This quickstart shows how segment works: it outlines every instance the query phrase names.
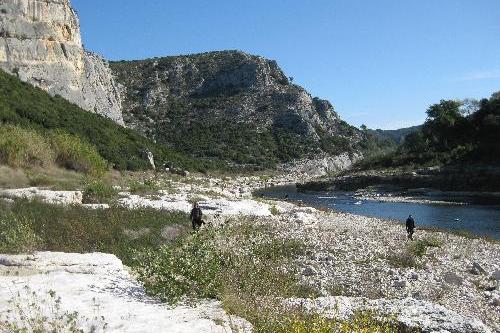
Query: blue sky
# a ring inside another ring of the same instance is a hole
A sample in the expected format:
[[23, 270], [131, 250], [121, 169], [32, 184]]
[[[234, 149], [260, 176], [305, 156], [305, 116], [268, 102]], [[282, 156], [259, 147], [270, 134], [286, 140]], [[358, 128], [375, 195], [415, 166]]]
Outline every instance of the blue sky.
[[500, 0], [494, 0], [275, 0], [177, 0], [71, 0], [79, 14], [83, 40], [87, 49], [97, 52], [110, 60], [133, 59], [204, 52], [214, 50], [236, 49], [277, 60], [288, 76], [292, 76], [313, 95], [330, 100], [343, 119], [356, 126], [364, 124], [371, 128], [393, 129], [423, 123], [426, 107], [443, 99], [488, 97], [492, 92], [500, 90]]

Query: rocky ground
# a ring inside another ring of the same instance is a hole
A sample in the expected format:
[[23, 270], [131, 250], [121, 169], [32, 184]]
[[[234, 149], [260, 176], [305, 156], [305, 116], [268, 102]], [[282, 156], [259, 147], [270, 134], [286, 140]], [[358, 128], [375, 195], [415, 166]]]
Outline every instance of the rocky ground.
[[[283, 201], [271, 201], [252, 198], [251, 193], [253, 189], [290, 182], [292, 175], [280, 178], [252, 177], [218, 178], [194, 177], [163, 183], [163, 190], [147, 195], [132, 195], [123, 187], [117, 204], [131, 209], [144, 206], [160, 209], [189, 211], [191, 201], [200, 201], [210, 226], [228, 222], [227, 216], [245, 215], [257, 223], [269, 224], [283, 237], [303, 240], [309, 250], [295, 262], [301, 269], [301, 279], [320, 290], [323, 297], [317, 300], [287, 300], [292, 304], [306, 304], [311, 310], [328, 314], [334, 307], [338, 311], [369, 308], [396, 316], [398, 321], [408, 327], [418, 327], [427, 332], [500, 332], [500, 293], [499, 289], [500, 271], [500, 245], [481, 239], [470, 239], [442, 232], [417, 230], [415, 242], [408, 242], [403, 227], [393, 222], [342, 213], [323, 211]], [[123, 324], [123, 318], [110, 309], [123, 305], [123, 310], [137, 306], [141, 308], [130, 327], [124, 325], [121, 330], [133, 332], [146, 323], [165, 328], [190, 326], [192, 332], [214, 332], [214, 322], [227, 327], [231, 321], [215, 303], [207, 303], [200, 306], [220, 315], [217, 319], [208, 314], [205, 327], [189, 325], [200, 320], [200, 311], [168, 309], [145, 298], [143, 291], [123, 270], [115, 259], [104, 255], [88, 256], [90, 269], [73, 264], [76, 257], [42, 253], [31, 257], [2, 256], [0, 262], [0, 284], [15, 292], [25, 285], [42, 290], [59, 287], [60, 278], [71, 279], [76, 283], [57, 291], [69, 299], [80, 311], [86, 302], [95, 298], [109, 326], [116, 328]], [[18, 197], [35, 197], [62, 204], [82, 204], [80, 192], [55, 192], [36, 189], [19, 189], [0, 192], [0, 196], [13, 200]], [[117, 292], [120, 279], [139, 292], [135, 294], [124, 290]], [[164, 319], [151, 319], [149, 312], [166, 314]], [[0, 302], [0, 309], [8, 306], [5, 295]], [[106, 208], [106, 206], [89, 206], [89, 208]], [[16, 275], [7, 272], [22, 271]], [[110, 278], [101, 279], [103, 273]], [[38, 267], [34, 274], [32, 265]]]

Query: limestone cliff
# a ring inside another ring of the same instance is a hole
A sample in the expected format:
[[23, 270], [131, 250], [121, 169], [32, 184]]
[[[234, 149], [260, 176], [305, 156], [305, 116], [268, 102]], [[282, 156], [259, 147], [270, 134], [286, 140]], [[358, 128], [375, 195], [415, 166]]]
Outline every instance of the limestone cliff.
[[110, 118], [119, 124], [123, 124], [120, 100], [118, 90], [106, 61], [97, 55], [85, 51], [82, 45], [78, 18], [71, 6], [69, 0], [0, 0], [0, 68], [15, 74], [20, 78], [47, 91], [53, 95], [60, 95], [88, 111], [95, 112]]
[[176, 148], [197, 156], [228, 160], [241, 164], [265, 164], [270, 161], [277, 163], [303, 158], [311, 158], [325, 152], [335, 154], [357, 150], [356, 146], [362, 138], [361, 133], [341, 120], [330, 103], [313, 97], [303, 88], [292, 83], [274, 61], [237, 51], [222, 51], [194, 55], [160, 58], [138, 61], [110, 63], [117, 80], [124, 88], [122, 104], [126, 124], [161, 142], [171, 144]]

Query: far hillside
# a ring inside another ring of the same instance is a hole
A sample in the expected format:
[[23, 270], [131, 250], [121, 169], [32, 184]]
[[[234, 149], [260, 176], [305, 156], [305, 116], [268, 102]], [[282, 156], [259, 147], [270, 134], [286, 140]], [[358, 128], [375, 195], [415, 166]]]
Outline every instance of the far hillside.
[[[11, 125], [34, 130], [44, 137], [48, 137], [53, 131], [60, 131], [79, 138], [94, 147], [100, 155], [116, 169], [121, 170], [145, 170], [151, 167], [144, 153], [147, 149], [154, 154], [157, 163], [169, 162], [178, 166], [193, 169], [206, 167], [200, 163], [196, 163], [171, 149], [158, 145], [151, 140], [140, 135], [133, 130], [122, 127], [109, 119], [86, 111], [58, 96], [54, 97], [42, 90], [20, 80], [16, 77], [8, 74], [0, 70], [0, 124]], [[11, 130], [7, 131], [19, 133], [19, 130]]]
[[421, 125], [415, 126], [393, 130], [389, 130], [375, 129], [377, 130], [368, 129], [369, 133], [370, 133], [381, 140], [388, 140], [392, 141], [397, 144], [403, 143], [406, 136], [417, 131], [421, 129]]

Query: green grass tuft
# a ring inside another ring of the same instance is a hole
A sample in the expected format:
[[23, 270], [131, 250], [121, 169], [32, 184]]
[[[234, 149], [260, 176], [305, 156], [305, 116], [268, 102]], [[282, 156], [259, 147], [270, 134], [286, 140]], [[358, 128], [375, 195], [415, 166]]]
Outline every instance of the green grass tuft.
[[53, 164], [54, 158], [54, 153], [49, 143], [39, 134], [36, 131], [13, 125], [2, 125], [0, 122], [0, 164], [4, 164], [13, 167], [23, 167], [28, 168], [38, 166], [47, 167]]

